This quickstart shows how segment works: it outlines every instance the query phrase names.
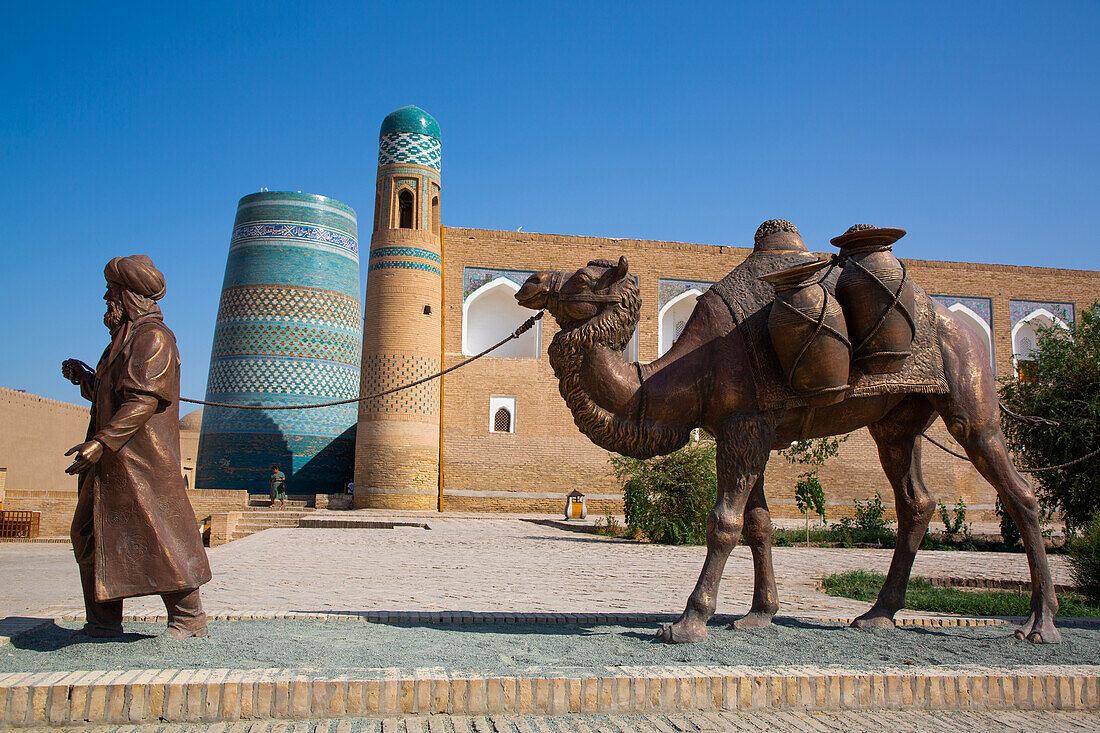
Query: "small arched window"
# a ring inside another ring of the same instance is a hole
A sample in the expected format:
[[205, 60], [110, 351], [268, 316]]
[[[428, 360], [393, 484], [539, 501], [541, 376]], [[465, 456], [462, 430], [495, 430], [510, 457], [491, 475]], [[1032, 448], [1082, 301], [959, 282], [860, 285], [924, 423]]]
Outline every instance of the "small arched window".
[[515, 398], [508, 396], [491, 396], [490, 401], [490, 427], [490, 432], [499, 433], [515, 433]]
[[380, 191], [376, 193], [376, 201], [374, 219], [374, 231], [378, 231], [381, 218], [382, 195]]
[[441, 222], [440, 217], [440, 209], [439, 196], [437, 195], [432, 198], [431, 206], [432, 226], [432, 232], [439, 235]]
[[414, 194], [406, 188], [400, 192], [398, 197], [399, 211], [399, 228], [410, 229], [414, 228]]

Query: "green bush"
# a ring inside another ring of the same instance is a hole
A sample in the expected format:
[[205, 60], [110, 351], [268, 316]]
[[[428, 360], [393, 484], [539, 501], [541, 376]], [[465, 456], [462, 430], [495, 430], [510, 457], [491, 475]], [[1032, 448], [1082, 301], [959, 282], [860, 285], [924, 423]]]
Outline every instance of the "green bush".
[[949, 537], [953, 537], [961, 532], [965, 535], [970, 534], [969, 527], [965, 523], [967, 512], [967, 508], [964, 500], [960, 497], [953, 511], [948, 508], [944, 503], [939, 502], [939, 511], [941, 520], [945, 527], [944, 534]]
[[609, 459], [622, 486], [625, 517], [628, 533], [660, 544], [701, 544], [705, 542], [705, 522], [717, 496], [716, 445], [713, 439], [705, 437], [668, 455], [642, 460], [612, 454]]
[[887, 529], [887, 523], [885, 519], [885, 510], [880, 492], [876, 490], [874, 498], [869, 500], [866, 504], [857, 499], [854, 500], [855, 510], [855, 528], [861, 532], [868, 534], [884, 534]]
[[1071, 538], [1068, 544], [1068, 552], [1074, 581], [1079, 591], [1095, 604], [1100, 605], [1100, 511], [1085, 525], [1079, 537]]
[[[1041, 330], [1030, 360], [1021, 362], [1019, 374], [1002, 383], [999, 399], [1009, 408], [1018, 413], [1038, 416], [1058, 421], [1059, 428], [1036, 428], [1006, 417], [1001, 420], [1004, 433], [1019, 465], [1025, 467], [1042, 467], [1065, 463], [1081, 457], [1100, 447], [1100, 336], [1100, 319], [1095, 307], [1077, 312], [1078, 319], [1068, 330], [1058, 327]], [[1069, 530], [1080, 527], [1089, 521], [1100, 497], [1100, 455], [1066, 468], [1029, 475], [1044, 509], [1061, 511]]]

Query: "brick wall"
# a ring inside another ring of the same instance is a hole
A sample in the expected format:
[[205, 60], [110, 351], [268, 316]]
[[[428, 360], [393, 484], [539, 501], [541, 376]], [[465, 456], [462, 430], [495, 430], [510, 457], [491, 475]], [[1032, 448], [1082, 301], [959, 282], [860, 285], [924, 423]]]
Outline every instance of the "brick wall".
[[[445, 377], [443, 409], [443, 509], [560, 512], [566, 493], [575, 487], [588, 494], [590, 513], [596, 515], [619, 494], [605, 453], [579, 432], [562, 400], [547, 359], [546, 348], [558, 328], [548, 316], [543, 321], [539, 358], [485, 358]], [[745, 258], [751, 249], [666, 242], [447, 228], [444, 239], [444, 366], [462, 361], [461, 340], [464, 266], [521, 270], [574, 269], [594, 258], [616, 259], [625, 253], [640, 286], [643, 305], [638, 329], [640, 361], [647, 362], [657, 358], [658, 278], [717, 282]], [[998, 376], [1012, 373], [1009, 299], [1074, 301], [1079, 311], [1100, 298], [1100, 272], [908, 259], [903, 242], [896, 247], [916, 282], [931, 294], [991, 298], [995, 356]], [[865, 429], [860, 429], [843, 446], [841, 455], [820, 472], [833, 518], [851, 512], [853, 498], [865, 499], [878, 489], [889, 507], [893, 495], [878, 463], [877, 450]], [[952, 505], [961, 496], [971, 509], [971, 519], [989, 519], [996, 495], [970, 465], [926, 443], [923, 452], [924, 476], [933, 496]], [[793, 484], [802, 467], [789, 465], [774, 453], [766, 475], [766, 493], [774, 514], [794, 517]], [[496, 394], [516, 397], [515, 435], [488, 432], [489, 398]], [[939, 441], [956, 447], [938, 421], [929, 433]]]

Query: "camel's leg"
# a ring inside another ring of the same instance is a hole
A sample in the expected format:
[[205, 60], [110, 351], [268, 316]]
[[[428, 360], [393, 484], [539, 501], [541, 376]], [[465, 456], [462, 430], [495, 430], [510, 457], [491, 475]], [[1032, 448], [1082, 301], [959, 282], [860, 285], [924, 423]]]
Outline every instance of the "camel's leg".
[[733, 622], [729, 628], [761, 628], [769, 625], [777, 612], [779, 604], [771, 552], [773, 529], [764, 491], [764, 482], [762, 474], [752, 488], [744, 514], [744, 524], [741, 536], [752, 551], [754, 570], [754, 590], [752, 604], [748, 614]]
[[737, 541], [741, 530], [740, 522], [752, 488], [763, 475], [774, 433], [774, 422], [763, 416], [733, 417], [725, 423], [719, 432], [717, 461], [718, 493], [715, 505], [708, 517], [706, 527], [707, 556], [695, 588], [689, 598], [685, 611], [675, 623], [660, 630], [656, 636], [663, 641], [677, 643], [701, 641], [707, 637], [706, 624], [715, 611], [718, 588], [726, 561]]
[[877, 444], [881, 463], [893, 489], [898, 520], [897, 540], [887, 577], [876, 601], [868, 611], [856, 619], [852, 625], [859, 628], [894, 628], [894, 616], [904, 605], [906, 590], [915, 556], [925, 534], [936, 505], [925, 486], [921, 470], [921, 454], [920, 433], [928, 427], [934, 418], [934, 409], [927, 399], [911, 396], [898, 405], [882, 420], [867, 427]]
[[1000, 426], [995, 401], [992, 408], [980, 413], [970, 409], [963, 394], [962, 404], [948, 404], [941, 412], [948, 429], [981, 474], [997, 491], [1004, 506], [1019, 528], [1028, 559], [1032, 587], [1031, 614], [1025, 623], [1015, 631], [1015, 637], [1037, 643], [1060, 643], [1061, 635], [1053, 622], [1058, 606], [1039, 521], [1037, 500], [1028, 481], [1021, 476], [1013, 464], [1007, 449]]

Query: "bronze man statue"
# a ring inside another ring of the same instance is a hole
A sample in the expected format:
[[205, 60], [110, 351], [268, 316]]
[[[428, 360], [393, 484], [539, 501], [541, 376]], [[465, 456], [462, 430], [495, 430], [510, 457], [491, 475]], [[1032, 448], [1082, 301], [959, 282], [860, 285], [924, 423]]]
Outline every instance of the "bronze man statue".
[[181, 471], [178, 404], [180, 363], [174, 335], [165, 325], [157, 300], [165, 295], [165, 280], [147, 255], [113, 258], [105, 268], [107, 309], [103, 320], [112, 337], [94, 372], [78, 360], [65, 360], [61, 371], [92, 403], [88, 440], [65, 453], [76, 457], [66, 473], [79, 475], [78, 501], [71, 530], [73, 549], [79, 566], [87, 620], [82, 632], [94, 638], [122, 635], [123, 598], [160, 594], [168, 613], [168, 634], [178, 639], [207, 635], [206, 617], [201, 607], [199, 587], [212, 577]]

